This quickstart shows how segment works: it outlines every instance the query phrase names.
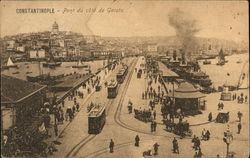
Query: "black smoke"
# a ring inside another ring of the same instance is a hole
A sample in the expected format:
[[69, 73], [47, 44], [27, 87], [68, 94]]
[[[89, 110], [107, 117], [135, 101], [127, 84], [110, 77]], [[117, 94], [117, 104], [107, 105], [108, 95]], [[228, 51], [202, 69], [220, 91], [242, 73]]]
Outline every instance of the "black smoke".
[[181, 48], [187, 59], [190, 59], [190, 56], [194, 54], [195, 52], [195, 48], [197, 44], [195, 36], [195, 34], [200, 31], [199, 30], [197, 26], [197, 21], [191, 17], [189, 14], [182, 11], [178, 8], [174, 8], [176, 9], [171, 10], [168, 15], [169, 20], [169, 24], [175, 28], [177, 38], [180, 44], [181, 44]]

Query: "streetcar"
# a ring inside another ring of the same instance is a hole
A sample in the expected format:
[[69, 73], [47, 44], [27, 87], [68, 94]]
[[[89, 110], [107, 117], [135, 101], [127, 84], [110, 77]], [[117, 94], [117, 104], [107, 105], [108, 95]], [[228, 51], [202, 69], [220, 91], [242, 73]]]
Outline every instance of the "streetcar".
[[100, 106], [101, 105], [97, 106], [94, 106], [96, 107], [92, 108], [88, 115], [88, 133], [91, 134], [99, 134], [102, 130], [104, 126], [106, 121], [106, 117], [105, 106]]
[[137, 71], [137, 78], [141, 78], [142, 73], [142, 69], [139, 69], [138, 73]]
[[120, 69], [116, 76], [117, 80], [118, 83], [121, 84], [122, 84], [127, 74], [127, 66], [125, 66], [121, 69]]
[[108, 98], [115, 98], [118, 92], [118, 84], [115, 80], [111, 80], [108, 84], [107, 89], [108, 94]]

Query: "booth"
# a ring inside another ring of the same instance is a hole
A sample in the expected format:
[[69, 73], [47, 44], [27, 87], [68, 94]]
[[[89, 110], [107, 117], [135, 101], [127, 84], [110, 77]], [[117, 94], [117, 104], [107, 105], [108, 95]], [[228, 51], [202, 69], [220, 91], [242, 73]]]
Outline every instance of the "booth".
[[182, 113], [185, 115], [193, 115], [201, 113], [200, 110], [205, 109], [205, 103], [204, 101], [200, 101], [200, 99], [205, 97], [205, 95], [200, 92], [198, 91], [200, 90], [195, 89], [193, 85], [187, 82], [181, 82], [179, 86], [174, 92], [169, 94], [169, 97], [174, 98], [175, 106], [175, 112], [177, 109], [181, 109]]

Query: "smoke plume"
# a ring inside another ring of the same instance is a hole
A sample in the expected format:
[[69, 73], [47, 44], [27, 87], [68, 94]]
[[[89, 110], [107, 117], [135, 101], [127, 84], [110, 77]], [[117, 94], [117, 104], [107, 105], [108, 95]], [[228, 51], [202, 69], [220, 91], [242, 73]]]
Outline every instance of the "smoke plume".
[[181, 45], [181, 49], [182, 49], [185, 56], [190, 59], [190, 56], [195, 53], [196, 42], [195, 35], [199, 30], [197, 27], [197, 24], [195, 19], [194, 19], [186, 13], [182, 11], [178, 8], [174, 8], [176, 9], [171, 10], [168, 15], [169, 19], [169, 24], [175, 28], [177, 38]]

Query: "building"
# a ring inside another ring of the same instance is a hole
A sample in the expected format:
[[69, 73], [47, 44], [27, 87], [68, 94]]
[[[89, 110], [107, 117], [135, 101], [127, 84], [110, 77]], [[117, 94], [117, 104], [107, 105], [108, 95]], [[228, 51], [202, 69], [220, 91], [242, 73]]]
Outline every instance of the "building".
[[52, 29], [51, 34], [53, 34], [58, 35], [59, 33], [59, 26], [56, 22], [56, 20], [52, 26]]
[[45, 50], [43, 49], [33, 49], [29, 51], [29, 57], [32, 59], [45, 58]]
[[186, 115], [193, 115], [201, 113], [199, 112], [202, 108], [202, 106], [206, 106], [203, 104], [205, 103], [201, 101], [201, 98], [203, 98], [206, 96], [203, 94], [191, 84], [187, 82], [182, 82], [177, 89], [174, 90], [174, 92], [169, 94], [169, 97], [174, 98], [175, 102], [175, 110], [180, 109], [186, 117]]
[[6, 41], [6, 47], [7, 51], [13, 51], [15, 47], [15, 41], [13, 40], [10, 40]]
[[19, 46], [15, 49], [19, 52], [25, 52], [25, 48], [23, 46]]
[[1, 115], [2, 123], [1, 121], [2, 129], [3, 131], [7, 131], [11, 129], [13, 127], [22, 127], [25, 123], [30, 122], [32, 122], [29, 120], [33, 120], [38, 110], [40, 110], [40, 109], [44, 102], [45, 96], [45, 90], [46, 86], [43, 86], [36, 84], [31, 83], [27, 81], [8, 76], [2, 74], [1, 77]]
[[147, 51], [150, 52], [157, 52], [157, 44], [155, 43], [150, 43], [148, 44], [147, 45]]

